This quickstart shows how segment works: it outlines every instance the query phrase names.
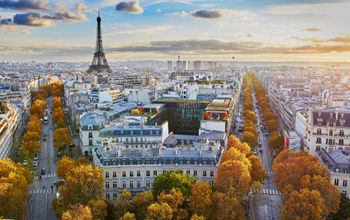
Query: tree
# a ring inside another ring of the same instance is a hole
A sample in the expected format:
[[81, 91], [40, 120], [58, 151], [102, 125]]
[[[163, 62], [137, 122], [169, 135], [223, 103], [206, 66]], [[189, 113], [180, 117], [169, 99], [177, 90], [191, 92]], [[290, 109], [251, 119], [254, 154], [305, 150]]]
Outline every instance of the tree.
[[269, 110], [265, 110], [267, 111], [263, 111], [263, 117], [265, 121], [268, 121], [272, 119], [275, 119], [275, 117], [271, 111]]
[[63, 107], [57, 107], [59, 108], [55, 108], [53, 112], [53, 121], [57, 124], [58, 121], [63, 120], [64, 120], [65, 116], [64, 112], [62, 108]]
[[62, 216], [62, 220], [78, 220], [76, 219], [83, 220], [92, 220], [92, 215], [90, 210], [88, 206], [85, 206], [78, 204], [74, 205], [72, 205], [70, 209], [68, 211], [64, 212]]
[[217, 192], [214, 195], [216, 205], [217, 204], [215, 217], [219, 220], [222, 219], [228, 220], [245, 219], [244, 212], [244, 208], [243, 210], [241, 199], [236, 195], [238, 194], [235, 188], [231, 186], [230, 186], [226, 192], [225, 193]]
[[71, 171], [66, 173], [65, 178], [65, 183], [60, 189], [60, 202], [63, 206], [64, 210], [68, 209], [71, 204], [77, 204], [88, 205], [90, 200], [102, 200], [102, 195], [104, 179], [102, 175], [103, 170], [98, 168], [94, 168], [90, 163], [85, 165], [81, 165], [74, 167]]
[[132, 202], [132, 209], [133, 213], [136, 213], [136, 218], [139, 219], [145, 219], [146, 217], [147, 211], [147, 207], [154, 203], [154, 198], [151, 191], [145, 191], [143, 192], [138, 193], [133, 197]]
[[92, 213], [93, 217], [93, 219], [97, 219], [104, 220], [107, 215], [107, 201], [103, 200], [90, 200], [88, 203], [88, 205]]
[[72, 138], [68, 129], [66, 128], [56, 128], [53, 134], [54, 142], [54, 146], [60, 149], [64, 149], [67, 144], [71, 143]]
[[57, 81], [53, 83], [50, 86], [50, 91], [53, 96], [62, 96], [64, 91], [64, 83], [60, 81]]
[[266, 122], [266, 127], [269, 132], [277, 131], [279, 127], [278, 125], [278, 121], [274, 119], [271, 119]]
[[251, 155], [249, 158], [250, 161], [252, 166], [251, 172], [251, 176], [252, 180], [257, 181], [262, 181], [268, 176], [259, 158], [260, 157], [254, 156], [256, 155]]
[[69, 157], [63, 156], [63, 157], [58, 163], [57, 161], [57, 166], [56, 173], [59, 178], [66, 178], [67, 174], [69, 174], [75, 167], [75, 161]]
[[303, 219], [307, 220], [320, 219], [326, 219], [322, 215], [322, 211], [325, 207], [324, 206], [324, 199], [321, 197], [319, 192], [315, 190], [301, 189], [300, 192], [295, 191], [291, 193], [290, 198], [286, 201], [284, 206], [282, 206], [281, 211], [281, 218], [284, 220], [288, 220]]
[[30, 117], [30, 121], [27, 127], [28, 131], [34, 132], [38, 132], [37, 133], [41, 134], [42, 130], [42, 125], [41, 121], [36, 115]]
[[257, 137], [258, 136], [258, 132], [255, 126], [254, 125], [252, 126], [248, 125], [250, 126], [244, 126], [244, 131], [251, 132], [252, 133]]
[[131, 213], [127, 212], [127, 214], [126, 212], [124, 216], [119, 219], [121, 220], [134, 220], [138, 219], [136, 218], [134, 213]]
[[278, 150], [282, 150], [283, 146], [283, 144], [284, 140], [282, 136], [276, 132], [272, 132], [272, 133], [269, 137], [268, 143], [269, 143], [270, 148]]
[[40, 118], [44, 117], [44, 110], [47, 106], [46, 102], [44, 100], [36, 99], [32, 105], [30, 109], [30, 110], [31, 115], [34, 115]]
[[221, 163], [223, 163], [227, 161], [238, 161], [243, 162], [246, 168], [250, 171], [252, 167], [251, 163], [248, 158], [247, 158], [245, 154], [241, 153], [238, 149], [234, 148], [231, 148], [222, 156]]
[[182, 173], [180, 170], [176, 170], [178, 171], [169, 171], [157, 176], [154, 181], [153, 188], [152, 190], [155, 197], [159, 195], [160, 195], [160, 193], [164, 191], [167, 193], [169, 193], [171, 189], [176, 188], [174, 189], [179, 189], [185, 197], [189, 196], [193, 185], [195, 182], [194, 178]]
[[169, 205], [173, 212], [173, 218], [176, 219], [187, 219], [188, 215], [187, 211], [179, 207], [181, 207], [182, 206], [185, 199], [180, 190], [172, 188], [169, 193], [165, 193], [164, 191], [159, 195], [157, 199], [160, 204], [165, 203]]
[[19, 164], [15, 164], [11, 159], [7, 158], [0, 161], [0, 216], [3, 216], [4, 218], [17, 219], [22, 219], [26, 211], [26, 207], [25, 203], [28, 198], [28, 186], [32, 181], [32, 177], [28, 169]]
[[247, 131], [244, 131], [242, 135], [242, 142], [244, 142], [249, 143], [247, 144], [251, 147], [254, 147], [258, 145], [257, 136], [253, 135], [255, 134]]
[[332, 220], [342, 220], [346, 219], [348, 220], [350, 217], [350, 199], [345, 195], [347, 194], [341, 193], [340, 201], [340, 205], [339, 209], [337, 213], [331, 215], [330, 218]]
[[24, 149], [26, 153], [32, 158], [34, 157], [34, 155], [40, 151], [40, 146], [38, 142], [39, 141], [33, 140], [35, 141], [25, 141], [22, 143], [23, 151]]
[[63, 106], [62, 101], [61, 103], [61, 98], [59, 97], [54, 97], [52, 105], [52, 109], [53, 111], [57, 108], [62, 108]]
[[205, 220], [207, 219], [203, 216], [198, 216], [197, 214], [193, 214], [190, 220]]
[[209, 219], [212, 215], [214, 211], [213, 208], [214, 202], [213, 204], [212, 195], [212, 188], [208, 183], [204, 182], [196, 182], [193, 186], [191, 193], [191, 194], [188, 199], [189, 201], [189, 208], [192, 212], [201, 216], [204, 216]]
[[231, 135], [228, 142], [227, 147], [227, 152], [231, 147], [232, 149], [232, 147], [237, 149], [247, 156], [251, 154], [251, 149], [247, 143], [241, 143], [239, 139], [235, 136]]
[[231, 186], [236, 189], [238, 193], [242, 195], [246, 193], [248, 193], [251, 180], [250, 174], [248, 169], [243, 162], [234, 160], [231, 160], [221, 163], [218, 169], [217, 176], [215, 180], [215, 187], [217, 191], [222, 192], [226, 192]]
[[37, 143], [40, 139], [40, 133], [36, 132], [37, 131], [32, 131], [28, 130], [25, 134], [24, 136], [23, 134], [23, 140], [26, 141], [37, 141]]
[[253, 111], [247, 110], [243, 112], [245, 113], [244, 114], [245, 120], [249, 120], [253, 122], [255, 124], [257, 123], [257, 119], [255, 113]]
[[131, 199], [132, 197], [130, 192], [125, 189], [124, 189], [121, 194], [116, 200], [116, 201], [114, 205], [114, 215], [115, 219], [118, 219], [124, 216], [127, 212], [131, 211], [132, 206], [131, 205]]
[[173, 212], [171, 208], [167, 203], [163, 203], [159, 204], [160, 203], [155, 203], [151, 205], [150, 205], [147, 210], [147, 215], [146, 219], [149, 220], [171, 220], [173, 216]]

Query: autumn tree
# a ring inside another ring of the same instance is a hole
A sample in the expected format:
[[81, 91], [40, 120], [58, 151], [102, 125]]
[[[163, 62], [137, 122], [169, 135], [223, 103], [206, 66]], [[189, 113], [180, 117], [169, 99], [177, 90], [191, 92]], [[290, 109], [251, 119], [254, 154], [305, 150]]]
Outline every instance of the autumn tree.
[[36, 116], [31, 116], [30, 119], [28, 126], [27, 125], [27, 130], [32, 132], [36, 132], [40, 134], [41, 134], [42, 130], [42, 124], [40, 118], [39, 118]]
[[131, 213], [127, 212], [123, 217], [119, 218], [119, 220], [135, 220], [138, 218], [136, 218], [134, 213]]
[[52, 110], [54, 110], [58, 108], [62, 108], [63, 106], [62, 102], [60, 97], [54, 97], [53, 100], [52, 106]]
[[81, 204], [87, 206], [90, 200], [102, 200], [102, 195], [104, 179], [102, 175], [103, 170], [98, 168], [94, 168], [91, 164], [82, 164], [84, 165], [75, 166], [71, 171], [66, 173], [64, 177], [65, 179], [65, 184], [60, 187], [60, 196], [59, 203], [62, 204], [64, 210], [68, 209], [70, 205], [77, 204]]
[[266, 124], [266, 129], [270, 132], [277, 131], [279, 127], [278, 125], [278, 121], [274, 119], [271, 119], [267, 121]]
[[154, 196], [156, 197], [161, 194], [160, 193], [164, 191], [167, 193], [169, 193], [171, 189], [176, 188], [174, 189], [179, 189], [185, 197], [189, 196], [193, 185], [195, 182], [194, 178], [182, 173], [180, 170], [176, 170], [178, 171], [168, 171], [160, 175], [159, 175], [155, 178], [152, 191]]
[[272, 133], [269, 137], [268, 141], [270, 148], [278, 150], [282, 150], [283, 146], [284, 139], [283, 138], [281, 134], [280, 136], [280, 134], [276, 132], [272, 132]]
[[149, 220], [171, 220], [173, 216], [173, 212], [171, 208], [167, 203], [163, 203], [159, 204], [160, 203], [155, 203], [151, 205], [150, 205], [147, 210], [147, 214], [146, 219]]
[[131, 199], [132, 197], [130, 192], [125, 189], [124, 189], [121, 194], [116, 200], [115, 204], [114, 205], [114, 218], [117, 219], [118, 219], [124, 216], [127, 212], [131, 211], [132, 206], [131, 203]]
[[249, 171], [245, 164], [242, 161], [230, 160], [220, 164], [215, 181], [215, 188], [220, 192], [226, 192], [231, 186], [235, 188], [241, 195], [248, 193], [249, 189], [249, 186], [251, 182], [251, 179]]
[[216, 204], [216, 211], [215, 216], [217, 220], [223, 219], [228, 220], [245, 219], [244, 212], [244, 208], [242, 207], [242, 203], [241, 199], [237, 196], [239, 194], [235, 188], [231, 186], [230, 186], [226, 192], [225, 193], [217, 192], [214, 195], [214, 200]]
[[188, 197], [189, 203], [189, 209], [194, 213], [200, 215], [198, 216], [203, 216], [209, 219], [212, 215], [214, 211], [213, 209], [214, 204], [212, 196], [212, 188], [208, 183], [204, 182], [196, 182], [193, 186], [191, 193], [192, 194]]
[[63, 107], [59, 107], [55, 109], [54, 108], [53, 115], [53, 121], [57, 124], [58, 121], [63, 120], [64, 120], [65, 117], [64, 112], [62, 108]]
[[249, 120], [253, 122], [255, 124], [257, 123], [257, 119], [255, 113], [253, 111], [247, 110], [243, 112], [245, 119], [245, 120]]
[[64, 91], [64, 83], [60, 81], [58, 81], [56, 82], [51, 84], [50, 87], [51, 85], [50, 91], [53, 96], [62, 96]]
[[32, 131], [28, 130], [22, 138], [23, 138], [23, 141], [39, 141], [40, 139], [40, 133], [36, 132], [37, 131]]
[[62, 220], [78, 220], [76, 219], [83, 220], [92, 220], [92, 216], [91, 211], [88, 206], [84, 206], [79, 204], [74, 205], [70, 206], [70, 209], [63, 213], [62, 218]]
[[251, 163], [248, 158], [247, 158], [245, 154], [241, 153], [238, 149], [234, 148], [230, 148], [222, 157], [221, 159], [221, 163], [223, 163], [229, 161], [233, 161], [233, 160], [242, 162], [246, 168], [250, 171], [252, 167]]
[[22, 146], [24, 151], [32, 158], [34, 157], [34, 155], [40, 151], [40, 145], [37, 140], [32, 140], [28, 141], [23, 141]]
[[75, 161], [69, 157], [63, 156], [63, 157], [58, 163], [57, 161], [57, 166], [56, 173], [59, 178], [66, 178], [66, 177], [75, 167]]
[[26, 212], [26, 201], [28, 198], [28, 186], [32, 181], [32, 177], [28, 169], [19, 164], [15, 164], [11, 159], [7, 158], [0, 161], [0, 216], [11, 219], [23, 219]]
[[203, 216], [199, 216], [196, 214], [194, 214], [192, 215], [190, 220], [205, 220], [207, 219]]
[[271, 111], [269, 110], [265, 110], [267, 111], [263, 111], [263, 117], [265, 121], [268, 121], [272, 119], [275, 119], [275, 117]]
[[239, 139], [236, 136], [232, 135], [231, 135], [228, 142], [227, 147], [227, 151], [232, 147], [237, 149], [241, 152], [247, 156], [251, 154], [251, 150], [250, 146], [246, 143], [241, 143]]
[[147, 209], [150, 205], [154, 203], [154, 198], [151, 191], [145, 191], [143, 192], [137, 193], [132, 199], [132, 208], [131, 208], [133, 213], [136, 213], [136, 218], [139, 219], [146, 219]]
[[165, 203], [169, 205], [173, 212], [173, 218], [179, 220], [188, 218], [188, 214], [186, 210], [180, 207], [182, 206], [185, 199], [180, 190], [174, 188], [172, 189], [171, 189], [169, 193], [165, 193], [164, 191], [159, 195], [157, 199], [160, 204]]
[[244, 131], [242, 135], [242, 142], [244, 142], [249, 143], [247, 144], [251, 147], [254, 147], [258, 145], [257, 136], [253, 135], [255, 134], [248, 131]]
[[68, 129], [66, 128], [56, 128], [53, 134], [54, 144], [54, 146], [60, 149], [64, 149], [67, 144], [71, 143], [72, 138]]
[[92, 213], [93, 219], [97, 219], [104, 220], [107, 215], [107, 202], [109, 201], [103, 200], [90, 200], [88, 203], [88, 205]]
[[46, 102], [44, 100], [36, 99], [32, 105], [30, 109], [30, 110], [31, 115], [34, 115], [40, 118], [44, 117], [44, 110], [47, 106]]
[[281, 211], [281, 218], [284, 220], [307, 219], [307, 220], [320, 219], [326, 219], [322, 215], [322, 211], [325, 207], [323, 198], [321, 198], [320, 193], [316, 190], [301, 189], [300, 192], [295, 191], [291, 193], [290, 198], [286, 201], [284, 206], [282, 206]]
[[254, 156], [256, 155], [251, 155], [249, 158], [250, 161], [252, 166], [251, 172], [251, 176], [252, 180], [257, 181], [263, 181], [268, 176], [259, 158], [260, 157]]

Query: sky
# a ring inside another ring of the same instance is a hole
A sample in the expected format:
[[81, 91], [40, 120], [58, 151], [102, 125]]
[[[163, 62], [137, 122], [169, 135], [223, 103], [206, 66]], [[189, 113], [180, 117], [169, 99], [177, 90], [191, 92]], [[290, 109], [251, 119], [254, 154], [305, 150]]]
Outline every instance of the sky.
[[93, 56], [96, 39], [96, 23], [97, 11], [101, 13], [103, 42], [107, 60], [111, 62], [130, 60], [176, 60], [179, 54], [183, 60], [217, 60], [228, 61], [235, 57], [235, 61], [265, 61], [278, 62], [282, 61], [299, 62], [350, 62], [350, 0], [177, 0], [94, 0], [0, 0], [0, 60], [11, 61], [57, 61], [90, 62]]

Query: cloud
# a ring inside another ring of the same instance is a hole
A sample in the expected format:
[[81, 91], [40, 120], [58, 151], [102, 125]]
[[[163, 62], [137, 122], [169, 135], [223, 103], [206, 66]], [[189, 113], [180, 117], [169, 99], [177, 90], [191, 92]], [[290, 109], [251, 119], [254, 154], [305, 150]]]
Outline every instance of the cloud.
[[226, 42], [212, 39], [210, 40], [190, 40], [168, 41], [155, 41], [142, 45], [124, 46], [112, 49], [109, 51], [122, 52], [147, 52], [169, 54], [180, 54], [178, 53], [196, 55], [205, 53], [206, 54], [216, 55], [221, 54], [247, 54], [251, 55], [258, 54], [314, 54], [338, 52], [339, 53], [346, 52], [350, 52], [350, 45], [331, 45], [313, 44], [293, 47], [285, 45], [269, 45], [256, 41], [232, 41]]
[[224, 16], [223, 15], [219, 10], [196, 10], [198, 11], [194, 11], [190, 13], [191, 16], [199, 18], [208, 19], [218, 19]]
[[309, 42], [317, 44], [318, 43], [340, 43], [345, 44], [350, 43], [350, 36], [338, 37], [330, 38], [326, 39], [312, 38], [301, 38], [294, 36], [291, 38], [294, 39], [298, 41], [305, 42]]
[[160, 32], [169, 30], [173, 28], [173, 26], [154, 26], [152, 27], [142, 28], [138, 29], [130, 30], [119, 31], [111, 33], [104, 34], [104, 36], [112, 36], [120, 34], [141, 34], [145, 35], [149, 34], [153, 34], [157, 32]]
[[82, 3], [77, 3], [75, 7], [75, 10], [78, 12], [84, 12], [89, 10], [88, 6]]
[[319, 32], [322, 30], [318, 28], [308, 28], [306, 29], [302, 29], [303, 31], [312, 32]]
[[161, 13], [162, 11], [159, 7], [156, 11], [156, 12]]
[[47, 0], [0, 0], [0, 8], [10, 9], [17, 10], [25, 11], [36, 10], [50, 10], [50, 8], [49, 4]]
[[87, 18], [85, 14], [77, 13], [67, 10], [67, 11], [58, 12], [54, 12], [54, 14], [53, 15], [46, 13], [36, 12], [32, 12], [21, 14], [15, 14], [12, 18], [0, 19], [0, 27], [5, 25], [10, 26], [14, 26], [18, 25], [22, 26], [41, 27], [46, 27], [54, 25], [54, 22], [59, 21], [70, 22], [74, 22], [87, 20]]
[[133, 14], [139, 14], [143, 13], [143, 8], [139, 6], [139, 4], [137, 0], [129, 2], [121, 2], [116, 5], [116, 10], [119, 11], [127, 12]]

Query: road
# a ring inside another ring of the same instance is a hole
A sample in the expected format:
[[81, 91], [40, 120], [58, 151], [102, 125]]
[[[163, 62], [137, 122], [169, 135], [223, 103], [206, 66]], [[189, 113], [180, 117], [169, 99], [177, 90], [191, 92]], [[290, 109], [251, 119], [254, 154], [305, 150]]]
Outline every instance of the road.
[[[49, 113], [48, 116], [48, 124], [42, 123], [42, 127], [41, 148], [38, 156], [39, 160], [38, 166], [36, 170], [36, 175], [32, 183], [29, 188], [30, 199], [28, 213], [28, 220], [47, 219], [59, 219], [53, 210], [51, 205], [51, 201], [56, 194], [57, 190], [54, 184], [57, 180], [56, 173], [56, 165], [57, 159], [56, 155], [57, 151], [53, 145], [53, 138], [54, 124], [52, 119], [52, 115]], [[52, 105], [52, 97], [48, 97], [47, 101], [49, 112]], [[46, 172], [45, 175], [41, 175], [41, 169], [45, 168]], [[43, 140], [45, 135], [47, 140], [45, 141]]]

